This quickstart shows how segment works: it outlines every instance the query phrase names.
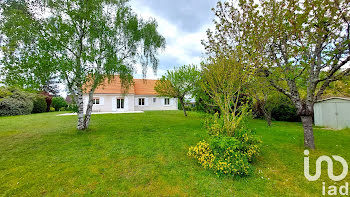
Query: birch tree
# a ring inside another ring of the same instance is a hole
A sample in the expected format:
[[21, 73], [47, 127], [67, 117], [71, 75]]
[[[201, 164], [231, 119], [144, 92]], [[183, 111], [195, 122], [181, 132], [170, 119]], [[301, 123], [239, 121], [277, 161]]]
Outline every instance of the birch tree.
[[[144, 75], [149, 65], [155, 70], [158, 65], [157, 53], [159, 49], [164, 48], [165, 40], [157, 31], [157, 22], [152, 19], [146, 20], [138, 17], [129, 6], [127, 0], [48, 0], [44, 1], [34, 0], [17, 1], [5, 0], [1, 5], [3, 13], [3, 17], [1, 22], [2, 50], [5, 55], [2, 61], [7, 78], [29, 78], [41, 73], [57, 73], [66, 83], [71, 94], [76, 95], [74, 99], [79, 107], [77, 129], [82, 130], [88, 128], [93, 104], [93, 95], [96, 88], [104, 82], [106, 78], [112, 79], [117, 73], [120, 77], [125, 90], [132, 83], [132, 75], [136, 62], [141, 63]], [[83, 98], [83, 93], [88, 93], [89, 98], [84, 117]]]

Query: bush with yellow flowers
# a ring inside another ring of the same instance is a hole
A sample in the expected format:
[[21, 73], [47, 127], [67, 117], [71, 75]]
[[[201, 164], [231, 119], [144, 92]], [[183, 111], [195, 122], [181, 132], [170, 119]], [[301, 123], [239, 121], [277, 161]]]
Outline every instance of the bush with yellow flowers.
[[[261, 141], [251, 130], [247, 129], [244, 125], [240, 125], [234, 132], [225, 132], [223, 122], [217, 114], [214, 117], [204, 122], [210, 136], [208, 142], [204, 141], [200, 141], [197, 145], [189, 148], [188, 155], [196, 159], [204, 168], [213, 170], [217, 174], [226, 174], [236, 176], [246, 176], [253, 173], [253, 162], [259, 154]], [[227, 135], [229, 133], [234, 133], [231, 136]]]
[[190, 157], [194, 157], [204, 168], [213, 168], [215, 158], [212, 151], [209, 146], [209, 145], [206, 141], [202, 140], [204, 141], [200, 141], [196, 146], [192, 147], [190, 147], [188, 154]]

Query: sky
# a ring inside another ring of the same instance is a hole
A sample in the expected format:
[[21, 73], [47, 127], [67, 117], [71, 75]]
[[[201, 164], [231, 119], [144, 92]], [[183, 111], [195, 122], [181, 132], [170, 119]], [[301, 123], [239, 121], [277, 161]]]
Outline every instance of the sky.
[[[146, 78], [153, 79], [159, 78], [166, 73], [166, 71], [183, 65], [192, 64], [199, 65], [199, 64], [204, 56], [204, 48], [201, 44], [201, 40], [206, 39], [206, 30], [213, 26], [212, 20], [214, 19], [214, 14], [211, 10], [211, 8], [215, 7], [217, 0], [130, 0], [129, 4], [134, 11], [144, 19], [155, 18], [158, 24], [158, 30], [161, 35], [165, 37], [166, 41], [166, 48], [159, 53], [158, 58], [160, 60], [156, 75], [150, 68], [147, 72]], [[141, 66], [137, 64], [135, 78], [142, 78]]]
[[[130, 0], [129, 4], [135, 13], [144, 19], [155, 19], [158, 24], [158, 31], [166, 40], [166, 48], [160, 51], [158, 56], [159, 60], [159, 65], [155, 74], [151, 68], [148, 69], [146, 78], [151, 79], [157, 79], [166, 73], [167, 70], [171, 70], [177, 67], [190, 64], [194, 64], [198, 66], [204, 56], [204, 48], [201, 44], [201, 40], [206, 39], [206, 30], [213, 27], [214, 14], [211, 9], [216, 6], [217, 0]], [[141, 67], [141, 65], [136, 65], [136, 73], [134, 74], [134, 78], [143, 78]], [[66, 95], [65, 87], [62, 83], [60, 87], [62, 95]]]

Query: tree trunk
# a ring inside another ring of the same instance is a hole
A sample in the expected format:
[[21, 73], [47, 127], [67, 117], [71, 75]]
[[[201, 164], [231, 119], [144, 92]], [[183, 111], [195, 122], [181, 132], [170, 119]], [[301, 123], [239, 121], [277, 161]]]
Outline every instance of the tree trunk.
[[309, 115], [305, 116], [301, 116], [301, 118], [304, 130], [304, 146], [307, 148], [311, 149], [315, 149], [314, 137], [313, 130], [313, 120], [312, 115]]
[[268, 126], [271, 126], [271, 124], [272, 120], [271, 122], [272, 118], [271, 111], [269, 111], [263, 110], [264, 115], [265, 119], [267, 122]]
[[187, 116], [186, 110], [184, 104], [184, 99], [183, 98], [179, 98], [181, 105], [183, 109], [184, 115]]
[[79, 89], [77, 93], [76, 101], [78, 106], [78, 118], [77, 129], [79, 130], [83, 130], [85, 129], [84, 124], [84, 114], [83, 97], [83, 93], [81, 89]]
[[91, 117], [92, 110], [93, 104], [93, 91], [90, 91], [89, 94], [89, 99], [85, 115], [84, 122], [84, 129], [87, 129], [88, 128]]

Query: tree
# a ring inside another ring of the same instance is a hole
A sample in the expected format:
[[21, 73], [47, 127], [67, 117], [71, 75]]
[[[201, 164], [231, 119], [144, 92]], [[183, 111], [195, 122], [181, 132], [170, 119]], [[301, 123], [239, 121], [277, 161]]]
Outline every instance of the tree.
[[58, 84], [59, 86], [60, 82], [58, 78], [57, 80], [57, 77], [51, 77], [51, 78], [47, 80], [45, 84], [41, 85], [41, 90], [50, 94], [53, 96], [58, 96], [60, 92]]
[[246, 89], [248, 93], [251, 97], [255, 99], [256, 105], [263, 114], [265, 119], [267, 122], [268, 126], [271, 126], [272, 116], [272, 107], [271, 103], [268, 103], [268, 101], [271, 97], [275, 96], [274, 93], [275, 90], [271, 87], [265, 79], [256, 74], [250, 81], [247, 85]]
[[[154, 69], [158, 67], [157, 51], [165, 46], [165, 39], [157, 31], [157, 23], [154, 19], [146, 20], [138, 17], [127, 4], [127, 0], [76, 0], [68, 1], [64, 0], [48, 1], [16, 1], [6, 0], [1, 4], [3, 15], [0, 32], [3, 36], [2, 50], [5, 55], [2, 60], [7, 79], [12, 79], [16, 81], [20, 78], [29, 79], [33, 76], [37, 76], [43, 73], [56, 74], [66, 83], [71, 95], [76, 95], [74, 99], [79, 107], [77, 129], [82, 130], [88, 128], [90, 120], [93, 102], [93, 95], [95, 90], [106, 78], [111, 79], [117, 74], [120, 76], [123, 86], [126, 91], [132, 82], [132, 74], [135, 63], [140, 62], [142, 66], [144, 76], [149, 65]], [[86, 111], [84, 117], [83, 98], [83, 93], [88, 93], [89, 97]]]
[[56, 109], [55, 110], [55, 111], [59, 111], [62, 108], [67, 106], [67, 103], [64, 98], [59, 96], [60, 97], [54, 97], [52, 98], [52, 102], [51, 106]]
[[195, 87], [199, 79], [200, 75], [200, 73], [195, 66], [189, 65], [185, 66], [187, 65], [177, 68], [176, 67], [174, 71], [167, 71], [166, 75], [162, 76], [160, 80], [156, 82], [155, 89], [159, 96], [164, 96], [169, 97], [178, 98], [183, 109], [184, 115], [187, 116], [186, 110], [184, 105], [185, 101], [185, 96], [192, 95], [195, 89]]
[[221, 115], [223, 119], [224, 130], [226, 131], [228, 136], [233, 136], [236, 129], [239, 127], [242, 116], [243, 108], [241, 108], [245, 105], [240, 104], [239, 101], [242, 95], [244, 87], [246, 86], [250, 79], [255, 69], [250, 65], [245, 60], [241, 59], [240, 52], [236, 50], [236, 53], [234, 53], [230, 56], [221, 56], [207, 60], [210, 62], [202, 64], [202, 77], [201, 86], [204, 90], [213, 100], [215, 105], [219, 107]]
[[312, 123], [313, 109], [314, 103], [320, 98], [331, 83], [349, 75], [350, 69], [346, 67], [350, 60], [350, 18], [349, 14], [350, 2], [345, 0], [333, 1], [316, 0], [312, 1], [299, 1], [291, 0], [287, 1], [267, 0], [262, 2], [258, 5], [252, 1], [240, 0], [238, 7], [232, 2], [218, 3], [215, 12], [217, 18], [215, 31], [208, 31], [208, 41], [203, 43], [210, 54], [222, 53], [232, 51], [238, 44], [242, 46], [244, 52], [257, 57], [252, 64], [260, 67], [270, 85], [290, 98], [302, 120], [304, 131], [304, 146], [313, 150], [315, 147]]
[[350, 97], [350, 76], [347, 76], [342, 79], [338, 81], [336, 81], [332, 83], [331, 82], [329, 86], [324, 92], [323, 98], [324, 97]]

